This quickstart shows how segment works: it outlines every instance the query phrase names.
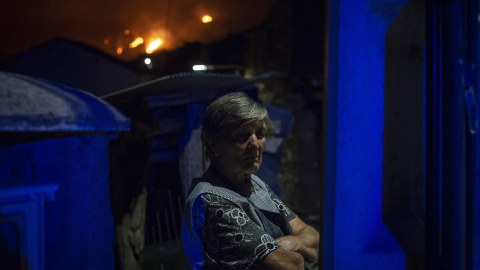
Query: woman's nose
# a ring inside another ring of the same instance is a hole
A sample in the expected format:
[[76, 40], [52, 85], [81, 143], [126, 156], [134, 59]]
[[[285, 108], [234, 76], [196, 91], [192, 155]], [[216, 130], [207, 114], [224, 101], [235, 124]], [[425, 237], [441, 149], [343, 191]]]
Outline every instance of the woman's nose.
[[257, 134], [253, 134], [249, 137], [249, 141], [248, 143], [256, 149], [258, 149], [259, 145], [259, 141], [256, 135]]

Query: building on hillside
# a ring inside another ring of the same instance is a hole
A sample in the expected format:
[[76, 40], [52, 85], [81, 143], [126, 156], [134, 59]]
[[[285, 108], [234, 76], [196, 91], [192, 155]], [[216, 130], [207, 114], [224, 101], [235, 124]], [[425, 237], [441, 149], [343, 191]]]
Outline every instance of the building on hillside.
[[90, 46], [81, 43], [59, 38], [60, 39], [54, 39], [0, 62], [0, 70], [4, 71], [17, 73], [44, 79], [55, 82], [92, 93], [99, 96], [135, 85], [141, 82], [141, 76], [126, 63]]

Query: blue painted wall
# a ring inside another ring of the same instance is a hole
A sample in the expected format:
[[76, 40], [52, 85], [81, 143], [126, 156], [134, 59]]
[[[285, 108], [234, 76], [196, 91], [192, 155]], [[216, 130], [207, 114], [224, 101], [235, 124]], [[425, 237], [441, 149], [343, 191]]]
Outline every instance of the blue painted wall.
[[[474, 269], [480, 269], [480, 182], [477, 175], [476, 186], [476, 195], [475, 216], [475, 235], [474, 252], [475, 256], [474, 259]], [[477, 148], [478, 153], [480, 153], [480, 148]], [[480, 164], [478, 164], [476, 168], [480, 168]], [[477, 161], [480, 160], [477, 156]]]
[[113, 247], [114, 231], [110, 204], [108, 174], [109, 163], [108, 158], [108, 148], [109, 142], [116, 135], [108, 134], [101, 135], [78, 136], [60, 139], [47, 140], [5, 147], [0, 147], [0, 187], [57, 183], [59, 188], [55, 195], [55, 200], [46, 202], [45, 209], [45, 269], [53, 270], [76, 269], [80, 270], [91, 269], [114, 269]]
[[[405, 254], [381, 220], [382, 173], [384, 72], [385, 34], [389, 25], [407, 1], [365, 1], [345, 0], [343, 1], [329, 1], [328, 65], [327, 144], [324, 258], [324, 269], [406, 269]], [[480, 206], [480, 185], [477, 177], [476, 183], [475, 236], [475, 248], [474, 269], [480, 269]], [[477, 171], [480, 163], [477, 152]], [[452, 254], [442, 254], [448, 257]]]
[[328, 67], [327, 154], [324, 265], [325, 269], [405, 269], [405, 254], [391, 234], [384, 225], [381, 218], [383, 139], [383, 102], [385, 34], [388, 26], [406, 1], [368, 1], [347, 0], [339, 2], [330, 0], [329, 58]]

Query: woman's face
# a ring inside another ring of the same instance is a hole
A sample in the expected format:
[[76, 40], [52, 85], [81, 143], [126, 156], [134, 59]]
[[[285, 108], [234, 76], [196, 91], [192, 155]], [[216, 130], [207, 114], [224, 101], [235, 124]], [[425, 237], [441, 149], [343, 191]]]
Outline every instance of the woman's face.
[[250, 174], [255, 173], [260, 167], [262, 160], [262, 155], [265, 144], [265, 138], [266, 126], [263, 121], [258, 121], [251, 124], [238, 128], [232, 132], [227, 133], [227, 136], [212, 143], [216, 154], [215, 159], [215, 165], [218, 170], [231, 179], [238, 180], [243, 180], [247, 177], [250, 178]]

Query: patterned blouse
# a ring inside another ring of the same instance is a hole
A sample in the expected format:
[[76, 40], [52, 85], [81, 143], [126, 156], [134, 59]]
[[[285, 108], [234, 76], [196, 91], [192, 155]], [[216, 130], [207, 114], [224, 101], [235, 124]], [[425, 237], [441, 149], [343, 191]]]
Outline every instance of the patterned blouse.
[[265, 183], [256, 176], [252, 175], [253, 193], [248, 185], [241, 183], [233, 183], [213, 169], [209, 169], [200, 179], [195, 179], [187, 199], [182, 224], [182, 237], [183, 247], [191, 268], [196, 269], [251, 269], [271, 252], [280, 247], [275, 239], [281, 236], [291, 234], [291, 229], [289, 222], [297, 216], [289, 209], [284, 204], [271, 190]]

